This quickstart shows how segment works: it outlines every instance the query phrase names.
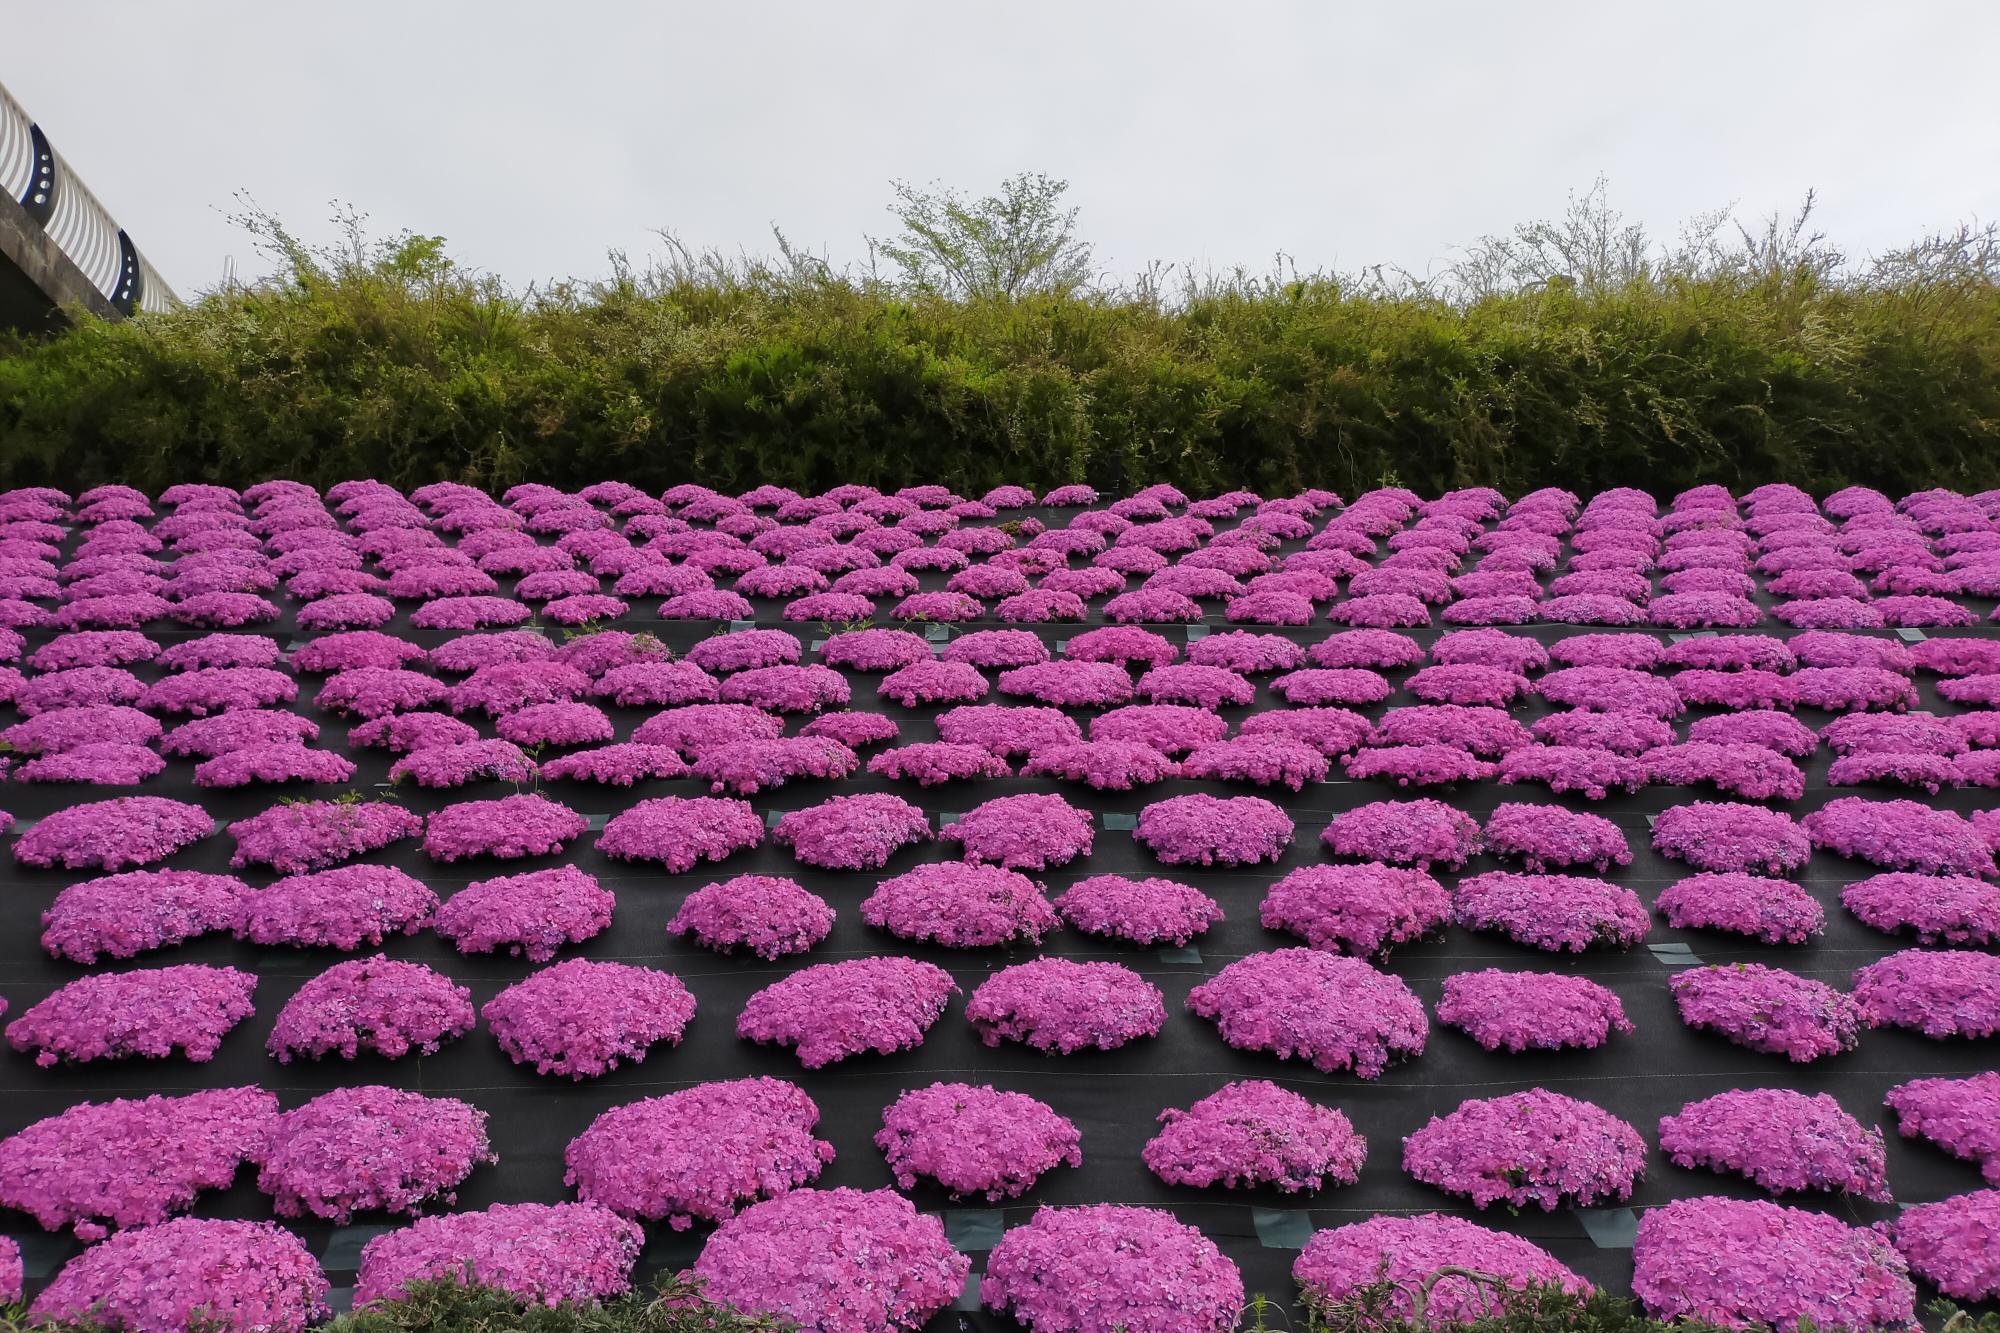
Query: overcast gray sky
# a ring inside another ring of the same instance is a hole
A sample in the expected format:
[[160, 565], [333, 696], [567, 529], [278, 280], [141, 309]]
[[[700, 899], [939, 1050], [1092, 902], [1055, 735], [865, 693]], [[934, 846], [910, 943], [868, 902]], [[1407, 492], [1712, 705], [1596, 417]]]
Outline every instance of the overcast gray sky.
[[380, 229], [444, 234], [459, 258], [515, 281], [603, 273], [610, 246], [644, 254], [661, 226], [700, 246], [769, 249], [769, 224], [839, 260], [859, 257], [864, 233], [887, 234], [891, 177], [981, 189], [1020, 169], [1067, 177], [1103, 268], [1127, 275], [1151, 259], [1262, 267], [1281, 249], [1310, 269], [1388, 262], [1422, 272], [1477, 236], [1561, 210], [1566, 194], [1607, 175], [1615, 205], [1665, 236], [1693, 212], [1732, 203], [1745, 218], [1788, 207], [1817, 187], [1824, 229], [1856, 254], [1889, 247], [1934, 226], [2000, 215], [2000, 119], [1991, 60], [2000, 46], [2000, 5], [1989, 0], [1445, 3], [1334, 4], [1156, 0], [928, 0], [921, 3], [353, 0], [333, 7], [255, 0], [22, 0], [6, 13], [1, 77], [171, 283], [187, 294], [257, 261], [223, 216], [240, 188], [311, 236], [325, 236], [329, 200], [351, 201]]

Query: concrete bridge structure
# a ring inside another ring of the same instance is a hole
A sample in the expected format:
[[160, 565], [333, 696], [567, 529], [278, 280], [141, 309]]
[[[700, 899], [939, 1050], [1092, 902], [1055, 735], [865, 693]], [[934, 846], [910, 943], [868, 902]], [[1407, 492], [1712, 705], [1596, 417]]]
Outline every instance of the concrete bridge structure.
[[138, 251], [134, 243], [51, 144], [48, 137], [5, 88], [0, 85], [0, 326], [36, 331], [58, 327], [78, 309], [109, 319], [172, 308], [179, 300]]

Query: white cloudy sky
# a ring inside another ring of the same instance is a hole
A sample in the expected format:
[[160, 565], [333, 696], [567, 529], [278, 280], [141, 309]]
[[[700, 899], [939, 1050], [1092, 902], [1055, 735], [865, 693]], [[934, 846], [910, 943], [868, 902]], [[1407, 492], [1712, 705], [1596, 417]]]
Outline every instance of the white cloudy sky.
[[864, 233], [885, 234], [891, 177], [983, 187], [1024, 168], [1066, 177], [1106, 270], [1130, 274], [1150, 259], [1261, 266], [1282, 250], [1307, 267], [1432, 266], [1465, 240], [1561, 209], [1566, 193], [1605, 175], [1622, 210], [1667, 235], [1690, 213], [1732, 203], [1746, 218], [1789, 206], [1816, 187], [1826, 231], [1857, 254], [1888, 247], [1933, 226], [2000, 214], [2000, 128], [1990, 61], [2000, 46], [2000, 4], [1919, 0], [1656, 0], [1652, 3], [1402, 0], [1372, 5], [1241, 0], [915, 0], [909, 3], [353, 0], [332, 7], [245, 0], [67, 0], [10, 7], [0, 77], [184, 295], [257, 261], [224, 217], [238, 188], [309, 233], [324, 234], [329, 200], [351, 201], [381, 229], [445, 234], [460, 258], [516, 281], [602, 273], [610, 246], [644, 254], [660, 226], [698, 245], [767, 249], [770, 223], [839, 260], [859, 256]]

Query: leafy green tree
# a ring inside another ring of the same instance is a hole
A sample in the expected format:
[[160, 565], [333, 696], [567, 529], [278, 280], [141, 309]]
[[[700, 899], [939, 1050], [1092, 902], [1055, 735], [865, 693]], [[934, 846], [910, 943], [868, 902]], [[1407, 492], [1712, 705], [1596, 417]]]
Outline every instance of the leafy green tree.
[[1092, 280], [1092, 246], [1076, 237], [1078, 209], [1061, 207], [1069, 183], [1040, 173], [1020, 173], [1003, 181], [997, 193], [973, 200], [946, 186], [919, 189], [901, 181], [892, 182], [897, 196], [889, 210], [904, 227], [898, 238], [870, 243], [900, 269], [905, 284], [913, 290], [960, 299], [1014, 298], [1032, 295], [1070, 295]]

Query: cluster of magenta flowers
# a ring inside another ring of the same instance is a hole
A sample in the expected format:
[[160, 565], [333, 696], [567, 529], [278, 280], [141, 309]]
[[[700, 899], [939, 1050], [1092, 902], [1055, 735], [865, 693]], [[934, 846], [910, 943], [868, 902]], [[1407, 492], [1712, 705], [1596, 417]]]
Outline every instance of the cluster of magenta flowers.
[[[1653, 924], [1808, 952], [1834, 905], [1885, 939], [1854, 963], [1698, 966], [1665, 974], [1685, 1024], [1796, 1062], [1839, 1056], [1874, 1027], [1963, 1044], [2000, 1032], [2000, 812], [1977, 809], [2000, 783], [2000, 648], [1975, 627], [2000, 593], [2000, 496], [1696, 488], [1663, 505], [1639, 491], [1492, 493], [1187, 497], [1168, 485], [1106, 503], [1088, 487], [1032, 492], [751, 490], [424, 486], [350, 482], [321, 493], [297, 484], [0, 493], [0, 699], [15, 710], [0, 776], [21, 785], [15, 861], [43, 880], [41, 947], [62, 965], [105, 969], [17, 1002], [9, 1039], [59, 1080], [69, 1062], [212, 1058], [252, 1014], [252, 971], [144, 955], [263, 949], [276, 1061], [328, 1061], [354, 1084], [285, 1112], [255, 1088], [73, 1107], [76, 1123], [0, 1141], [0, 1188], [45, 1226], [115, 1239], [70, 1264], [37, 1308], [102, 1304], [144, 1327], [202, 1304], [245, 1326], [299, 1327], [317, 1315], [326, 1286], [312, 1257], [273, 1227], [171, 1220], [250, 1162], [280, 1216], [438, 1213], [491, 1157], [476, 1106], [362, 1083], [372, 1062], [437, 1052], [484, 1021], [522, 1072], [592, 1079], [699, 1032], [690, 985], [610, 945], [636, 914], [719, 954], [687, 976], [758, 977], [735, 1036], [792, 1048], [805, 1069], [917, 1047], [963, 989], [966, 1026], [1019, 1057], [1132, 1060], [1179, 1002], [1286, 1081], [1208, 1082], [1165, 1112], [1144, 1164], [1173, 1186], [1313, 1191], [1356, 1182], [1367, 1144], [1301, 1077], [1378, 1078], [1425, 1049], [1425, 996], [1459, 1048], [1574, 1060], [1631, 1032], [1637, 982], [1588, 977]], [[747, 1307], [859, 1327], [912, 1326], [962, 1294], [965, 1260], [894, 1194], [811, 1189], [831, 1155], [806, 1092], [774, 1078], [702, 1084], [608, 1110], [567, 1155], [580, 1203], [427, 1216], [368, 1247], [359, 1300], [423, 1275], [498, 1282], [525, 1300], [601, 1299], [629, 1286], [646, 1224], [721, 1226], [697, 1269]], [[1994, 1295], [1992, 1192], [1920, 1204], [1873, 1232], [1707, 1199], [1642, 1233], [1638, 1290], [1651, 1307], [1787, 1326], [1860, 1309], [1895, 1324], [1909, 1272], [1965, 1300]], [[1243, 1294], [1228, 1259], [1166, 1213], [1066, 1208], [1013, 1228], [980, 1293], [1031, 1327], [1227, 1327]], [[1621, 1121], [1541, 1090], [1468, 1104], [1404, 1145], [1413, 1175], [1482, 1206], [1618, 1201], [1638, 1172]], [[876, 1139], [897, 1186], [1000, 1202], [1081, 1161], [1083, 1133], [1053, 1105], [974, 1082], [917, 1087], [906, 1080]], [[1659, 1129], [1668, 1159], [1782, 1192], [1888, 1198], [1882, 1139], [1826, 1096], [1737, 1088], [1680, 1107]], [[1516, 1281], [1582, 1282], [1526, 1240], [1437, 1217], [1379, 1218], [1315, 1235], [1296, 1271], [1309, 1300], [1333, 1300], [1386, 1274], [1413, 1286], [1447, 1258]], [[1889, 1095], [1901, 1129], [2000, 1177], [1990, 1077], [1907, 1082]], [[1423, 968], [1445, 931], [1474, 929], [1557, 957], [1435, 977]], [[422, 963], [325, 952], [404, 951], [427, 930], [466, 956], [468, 987]], [[1624, 883], [1641, 837], [1677, 866], [1648, 909]], [[1264, 949], [1199, 961], [1225, 904]], [[1455, 1279], [1431, 1289], [1431, 1313], [1484, 1308], [1496, 1293]], [[838, 903], [877, 956], [810, 955], [833, 935]], [[134, 794], [173, 773], [209, 793], [200, 804]], [[246, 1254], [257, 1276], [201, 1276], [200, 1256]], [[1597, 803], [1646, 789], [1651, 828]], [[1676, 1269], [1705, 1244], [1730, 1260], [1684, 1283]], [[1154, 985], [1149, 949], [1195, 983]], [[1816, 775], [1848, 796], [1802, 801]]]

